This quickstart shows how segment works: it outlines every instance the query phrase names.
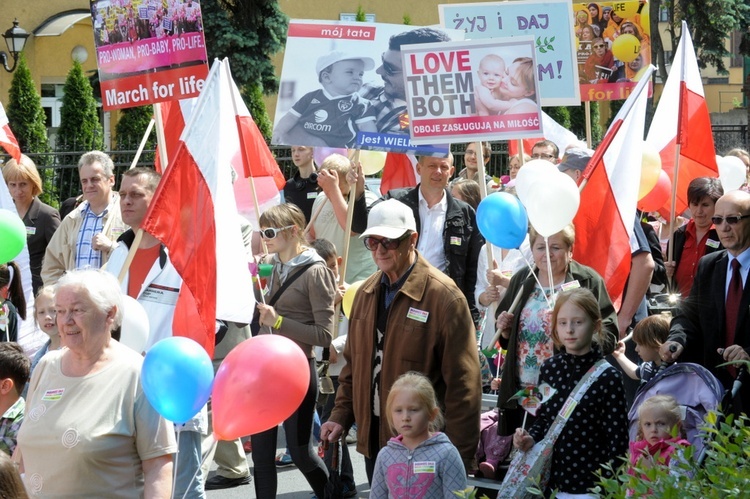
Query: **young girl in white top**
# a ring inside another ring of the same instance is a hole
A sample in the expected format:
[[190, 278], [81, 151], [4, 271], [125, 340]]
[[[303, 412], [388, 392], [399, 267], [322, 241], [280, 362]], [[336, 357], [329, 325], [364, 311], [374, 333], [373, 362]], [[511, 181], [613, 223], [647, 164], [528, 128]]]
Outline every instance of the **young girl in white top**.
[[427, 499], [441, 499], [454, 496], [466, 488], [466, 476], [461, 458], [457, 450], [444, 433], [436, 431], [442, 426], [442, 418], [433, 387], [425, 376], [416, 372], [408, 372], [400, 377], [393, 385], [387, 398], [386, 413], [390, 427], [398, 436], [391, 439], [378, 455], [373, 476], [370, 497], [374, 499], [394, 498]]

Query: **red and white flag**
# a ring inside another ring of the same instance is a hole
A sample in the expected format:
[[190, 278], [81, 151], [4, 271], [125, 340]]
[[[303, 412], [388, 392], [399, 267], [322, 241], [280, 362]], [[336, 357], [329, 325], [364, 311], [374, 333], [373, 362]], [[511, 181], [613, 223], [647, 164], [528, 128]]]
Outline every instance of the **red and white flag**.
[[388, 151], [383, 170], [380, 189], [383, 194], [387, 193], [389, 190], [416, 186], [420, 180], [420, 176], [416, 170], [417, 160], [413, 154], [392, 153]]
[[0, 144], [12, 158], [19, 162], [21, 161], [21, 152], [19, 144], [16, 138], [10, 128], [8, 118], [3, 106], [0, 102]]
[[[544, 137], [538, 137], [522, 139], [523, 147], [525, 153], [530, 155], [533, 147], [536, 143], [542, 140], [549, 140], [556, 144], [560, 152], [559, 156], [562, 157], [567, 146], [573, 143], [580, 142], [576, 135], [559, 124], [547, 114], [542, 111], [542, 129], [544, 132]], [[518, 140], [511, 140], [508, 144], [510, 157], [514, 156], [518, 154]]]
[[174, 158], [168, 159], [170, 163], [154, 196], [141, 227], [159, 239], [169, 250], [171, 261], [193, 296], [203, 329], [195, 332], [195, 339], [212, 354], [216, 318], [243, 323], [251, 322], [254, 306], [254, 297], [246, 252], [243, 242], [232, 183], [232, 161], [239, 151], [240, 141], [232, 97], [232, 92], [239, 93], [224, 66], [228, 62], [216, 60], [212, 67], [200, 96], [180, 139]]
[[577, 261], [593, 268], [603, 277], [612, 302], [619, 308], [631, 265], [631, 248], [640, 180], [644, 131], [649, 81], [654, 68], [650, 66], [614, 119], [600, 145], [589, 162], [581, 180], [587, 184], [582, 189], [579, 209], [574, 220], [576, 235], [573, 258]]
[[[694, 179], [700, 177], [719, 177], [709, 112], [705, 98], [697, 60], [687, 23], [683, 21], [681, 37], [674, 60], [651, 124], [646, 142], [660, 152], [662, 167], [674, 184], [677, 171], [675, 215], [679, 215], [688, 207], [687, 190], [689, 183]], [[671, 201], [668, 201], [661, 211], [667, 213], [671, 211]], [[678, 165], [675, 165], [677, 144], [680, 146]]]

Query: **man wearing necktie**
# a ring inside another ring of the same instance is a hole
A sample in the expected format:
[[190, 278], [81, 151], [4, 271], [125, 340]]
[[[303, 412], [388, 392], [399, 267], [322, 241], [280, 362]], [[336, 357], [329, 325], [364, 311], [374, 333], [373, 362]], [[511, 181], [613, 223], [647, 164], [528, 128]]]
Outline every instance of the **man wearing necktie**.
[[[695, 362], [706, 367], [721, 381], [725, 388], [731, 388], [733, 380], [739, 370], [734, 367], [716, 367], [725, 362], [739, 360], [750, 361], [750, 287], [747, 274], [750, 269], [750, 193], [737, 190], [728, 193], [717, 200], [712, 221], [725, 250], [712, 253], [700, 259], [694, 282], [689, 296], [681, 306], [676, 316], [672, 321], [669, 339], [661, 346], [660, 353], [664, 361], [671, 362], [677, 360]], [[735, 402], [735, 412], [750, 412], [750, 379], [746, 379]]]

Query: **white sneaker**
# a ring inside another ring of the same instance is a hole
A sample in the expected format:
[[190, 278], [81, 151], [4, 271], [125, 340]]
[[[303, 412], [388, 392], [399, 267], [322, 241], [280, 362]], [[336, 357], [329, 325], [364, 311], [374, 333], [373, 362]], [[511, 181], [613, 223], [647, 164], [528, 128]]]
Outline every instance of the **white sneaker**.
[[347, 444], [353, 444], [357, 442], [357, 430], [356, 426], [353, 426], [349, 431], [347, 435], [345, 440]]

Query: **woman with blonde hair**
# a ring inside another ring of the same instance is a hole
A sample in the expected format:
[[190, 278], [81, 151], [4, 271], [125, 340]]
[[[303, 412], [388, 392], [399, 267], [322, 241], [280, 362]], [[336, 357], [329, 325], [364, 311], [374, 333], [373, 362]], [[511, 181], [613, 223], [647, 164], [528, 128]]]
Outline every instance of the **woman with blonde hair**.
[[39, 200], [38, 196], [43, 192], [42, 181], [39, 173], [33, 161], [27, 155], [21, 155], [21, 162], [11, 159], [2, 168], [3, 177], [8, 187], [16, 209], [27, 230], [27, 243], [29, 254], [33, 290], [35, 295], [42, 286], [41, 271], [43, 258], [48, 244], [54, 233], [60, 224], [60, 216], [57, 210]]

